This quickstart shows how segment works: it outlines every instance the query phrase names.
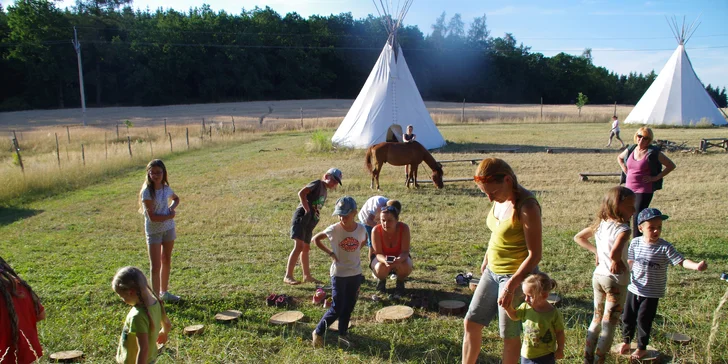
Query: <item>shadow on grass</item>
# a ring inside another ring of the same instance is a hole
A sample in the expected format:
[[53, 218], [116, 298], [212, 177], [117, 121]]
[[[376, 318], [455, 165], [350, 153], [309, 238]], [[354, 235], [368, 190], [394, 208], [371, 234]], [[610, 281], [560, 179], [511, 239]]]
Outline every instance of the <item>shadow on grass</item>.
[[10, 207], [0, 207], [0, 226], [8, 225], [16, 221], [31, 217], [44, 212], [44, 210], [39, 210], [29, 209]]
[[553, 146], [535, 145], [503, 144], [467, 142], [449, 142], [446, 146], [436, 150], [440, 153], [540, 153], [555, 153], [560, 154], [564, 153], [575, 154], [592, 154], [596, 153], [613, 154], [618, 154], [622, 149], [616, 149], [599, 147], [593, 148], [578, 148]]

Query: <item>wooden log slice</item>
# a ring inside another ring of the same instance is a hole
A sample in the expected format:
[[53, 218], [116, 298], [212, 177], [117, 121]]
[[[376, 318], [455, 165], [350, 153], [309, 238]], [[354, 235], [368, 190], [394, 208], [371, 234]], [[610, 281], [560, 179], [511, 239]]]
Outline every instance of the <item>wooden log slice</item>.
[[[337, 319], [329, 326], [328, 330], [334, 331], [337, 332], [339, 331], [339, 320]], [[350, 328], [353, 326], [351, 321], [349, 321], [348, 328]]]
[[194, 325], [188, 326], [184, 328], [184, 332], [186, 335], [190, 335], [201, 334], [204, 332], [204, 325], [199, 324], [201, 325]]
[[375, 318], [379, 323], [401, 321], [405, 320], [409, 318], [414, 314], [414, 310], [410, 307], [401, 305], [396, 305], [383, 308], [378, 311]]
[[461, 314], [465, 311], [466, 303], [461, 301], [455, 300], [443, 300], [438, 303], [439, 307], [439, 313], [446, 315], [457, 315]]
[[53, 353], [50, 355], [50, 359], [57, 361], [63, 362], [67, 362], [80, 361], [83, 357], [83, 352], [79, 350], [73, 350], [69, 351], [65, 351]]
[[269, 323], [277, 325], [285, 325], [294, 323], [300, 321], [304, 316], [303, 312], [298, 311], [284, 311], [274, 315], [270, 318]]
[[474, 278], [470, 280], [469, 285], [470, 290], [474, 292], [476, 290], [479, 283], [479, 279]]
[[215, 319], [219, 321], [226, 322], [234, 321], [235, 320], [239, 318], [242, 314], [242, 312], [237, 310], [227, 310], [222, 312], [215, 315]]
[[[644, 357], [638, 360], [634, 360], [633, 362], [653, 362], [657, 363], [660, 362], [660, 358], [661, 354], [657, 351], [655, 347], [648, 345], [646, 349], [647, 353]], [[630, 346], [630, 350], [628, 354], [623, 354], [619, 353], [619, 348], [621, 344], [617, 344], [612, 347], [611, 352], [619, 357], [625, 358], [629, 358], [632, 352], [637, 349], [637, 344], [633, 341]]]
[[561, 297], [553, 293], [550, 293], [547, 298], [547, 300], [550, 304], [555, 305], [559, 304], [561, 301]]
[[671, 333], [667, 335], [666, 335], [668, 339], [676, 343], [683, 344], [681, 345], [686, 345], [691, 342], [692, 338], [689, 336], [684, 334], [678, 333]]

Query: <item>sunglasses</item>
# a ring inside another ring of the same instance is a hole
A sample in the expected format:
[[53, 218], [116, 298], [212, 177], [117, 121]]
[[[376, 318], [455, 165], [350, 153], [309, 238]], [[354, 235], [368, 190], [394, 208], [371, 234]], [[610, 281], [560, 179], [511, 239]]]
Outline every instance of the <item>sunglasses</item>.
[[381, 212], [392, 212], [396, 213], [398, 212], [396, 208], [393, 206], [385, 206], [381, 208]]
[[638, 134], [635, 136], [639, 139], [649, 139], [648, 137]]

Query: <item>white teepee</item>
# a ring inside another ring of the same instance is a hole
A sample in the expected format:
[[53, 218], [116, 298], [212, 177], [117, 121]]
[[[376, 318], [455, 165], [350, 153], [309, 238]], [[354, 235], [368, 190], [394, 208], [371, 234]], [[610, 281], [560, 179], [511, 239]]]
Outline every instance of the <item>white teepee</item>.
[[407, 125], [412, 125], [418, 142], [428, 149], [438, 148], [445, 145], [445, 141], [433, 121], [426, 107], [410, 72], [397, 40], [397, 32], [413, 0], [406, 0], [402, 8], [398, 10], [398, 18], [393, 20], [384, 4], [380, 1], [384, 14], [382, 18], [389, 33], [389, 37], [374, 67], [355, 101], [332, 138], [333, 144], [356, 148], [365, 148], [384, 141], [401, 140], [403, 132]]
[[683, 47], [697, 27], [694, 23], [689, 26], [678, 27], [677, 23], [674, 18], [670, 24], [678, 43], [677, 48], [651, 85], [625, 120], [626, 124], [668, 125], [689, 126], [706, 121], [715, 125], [724, 125], [728, 123], [721, 113], [697, 76]]

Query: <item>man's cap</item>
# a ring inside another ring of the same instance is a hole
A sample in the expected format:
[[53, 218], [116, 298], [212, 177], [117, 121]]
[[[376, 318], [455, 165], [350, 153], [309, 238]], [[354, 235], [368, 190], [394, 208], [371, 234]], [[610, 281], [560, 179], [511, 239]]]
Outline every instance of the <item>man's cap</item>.
[[655, 208], [645, 208], [639, 213], [638, 218], [638, 225], [639, 225], [646, 221], [656, 218], [661, 218], [662, 220], [666, 220], [670, 216], [662, 214], [661, 211]]
[[342, 185], [342, 172], [337, 168], [331, 168], [325, 173], [330, 175], [340, 184], [338, 185]]

